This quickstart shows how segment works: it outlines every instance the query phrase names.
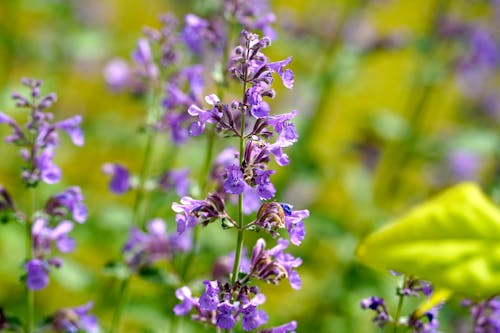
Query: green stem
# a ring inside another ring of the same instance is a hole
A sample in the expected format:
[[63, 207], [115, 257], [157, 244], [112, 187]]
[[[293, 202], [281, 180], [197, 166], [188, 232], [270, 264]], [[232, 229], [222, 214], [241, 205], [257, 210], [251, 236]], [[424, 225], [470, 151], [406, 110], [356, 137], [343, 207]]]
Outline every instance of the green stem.
[[[394, 328], [393, 332], [396, 333], [397, 333], [398, 328], [399, 324], [399, 318], [400, 318], [403, 305], [404, 301], [404, 297], [403, 293], [400, 292], [399, 295], [398, 305], [394, 319]], [[403, 283], [401, 289], [402, 290], [405, 286], [407, 282], [407, 278], [406, 274], [403, 278]]]
[[[33, 224], [33, 216], [35, 208], [36, 197], [36, 193], [35, 188], [28, 188], [29, 193], [28, 198], [29, 202], [27, 206], [28, 208], [28, 213], [26, 221], [26, 263], [33, 258], [33, 238], [31, 229]], [[26, 333], [31, 333], [34, 331], [35, 313], [35, 292], [27, 287], [26, 290], [27, 295], [26, 322]]]
[[119, 331], [121, 316], [123, 312], [126, 302], [129, 287], [130, 281], [130, 276], [122, 281], [120, 286], [119, 295], [117, 306], [112, 320], [112, 326], [110, 330], [110, 333], [114, 333]]
[[144, 226], [145, 212], [145, 208], [144, 199], [146, 190], [145, 185], [149, 171], [149, 168], [154, 147], [155, 137], [155, 132], [147, 132], [146, 145], [145, 149], [139, 177], [139, 184], [137, 189], [136, 194], [133, 211], [134, 213], [133, 218], [133, 222], [138, 226], [142, 228]]

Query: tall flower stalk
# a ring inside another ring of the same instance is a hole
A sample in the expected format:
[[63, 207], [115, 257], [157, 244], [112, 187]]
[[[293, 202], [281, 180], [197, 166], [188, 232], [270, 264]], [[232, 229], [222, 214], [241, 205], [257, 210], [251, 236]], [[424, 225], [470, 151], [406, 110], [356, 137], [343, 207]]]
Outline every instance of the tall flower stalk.
[[[61, 170], [54, 162], [55, 152], [59, 142], [59, 130], [67, 132], [75, 145], [80, 146], [84, 143], [83, 133], [80, 127], [81, 119], [79, 115], [60, 121], [54, 122], [54, 117], [52, 113], [46, 111], [57, 99], [54, 93], [42, 96], [40, 90], [43, 81], [31, 79], [23, 79], [22, 83], [30, 89], [30, 93], [26, 96], [15, 92], [12, 96], [17, 107], [29, 109], [28, 121], [23, 128], [15, 120], [4, 113], [0, 112], [0, 124], [5, 123], [13, 129], [13, 133], [5, 138], [7, 143], [14, 144], [20, 147], [20, 154], [24, 162], [22, 167], [21, 178], [28, 191], [27, 196], [26, 212], [19, 211], [8, 193], [2, 186], [0, 212], [24, 224], [26, 231], [26, 258], [24, 263], [25, 273], [23, 277], [27, 289], [26, 298], [26, 313], [25, 332], [30, 333], [35, 331], [35, 292], [44, 288], [48, 285], [50, 280], [49, 276], [52, 269], [61, 268], [63, 261], [56, 252], [65, 253], [72, 252], [75, 247], [75, 241], [69, 235], [75, 223], [83, 224], [87, 217], [87, 211], [83, 201], [83, 196], [79, 187], [73, 186], [48, 198], [43, 208], [37, 208], [36, 190], [40, 183], [52, 184], [57, 183], [61, 177]], [[94, 333], [98, 328], [97, 320], [87, 323], [80, 322], [81, 317], [77, 315], [73, 320], [75, 329], [86, 330]], [[53, 332], [63, 332], [65, 328], [53, 326]], [[52, 316], [47, 325], [55, 325]]]

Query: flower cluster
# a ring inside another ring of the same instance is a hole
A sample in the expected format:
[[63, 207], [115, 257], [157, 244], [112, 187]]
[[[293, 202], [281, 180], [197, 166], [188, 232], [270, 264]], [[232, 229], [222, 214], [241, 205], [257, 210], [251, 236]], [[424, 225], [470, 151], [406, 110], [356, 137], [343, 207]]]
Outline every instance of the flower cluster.
[[33, 243], [32, 246], [32, 258], [25, 263], [26, 275], [26, 282], [29, 289], [38, 290], [45, 288], [49, 282], [49, 274], [51, 266], [57, 268], [61, 267], [63, 262], [61, 258], [53, 256], [54, 248], [63, 253], [73, 252], [75, 245], [75, 241], [68, 235], [73, 229], [73, 221], [80, 223], [85, 222], [87, 214], [80, 188], [75, 186], [70, 188], [63, 192], [52, 196], [48, 201], [43, 212], [40, 212], [34, 221], [31, 230]]
[[[191, 290], [187, 287], [182, 287], [176, 291], [176, 296], [182, 303], [174, 306], [174, 313], [179, 316], [183, 316], [188, 314], [193, 310], [196, 312], [190, 317], [194, 320], [213, 325], [219, 328], [228, 330], [233, 329], [238, 321], [241, 320], [243, 331], [251, 331], [257, 329], [268, 321], [268, 315], [262, 310], [258, 309], [258, 306], [264, 303], [266, 299], [256, 286], [250, 287], [238, 284], [232, 285], [228, 283], [223, 284], [217, 281], [212, 281], [204, 280], [205, 290], [199, 298], [193, 297]], [[262, 333], [267, 332], [294, 332], [296, 325], [294, 321], [278, 327], [258, 331]]]
[[[259, 280], [275, 284], [284, 279], [288, 279], [292, 288], [300, 290], [301, 280], [296, 269], [302, 264], [302, 260], [284, 252], [290, 242], [299, 246], [305, 237], [304, 219], [310, 215], [307, 210], [294, 211], [292, 205], [270, 201], [276, 196], [276, 189], [270, 178], [276, 172], [269, 167], [272, 157], [278, 166], [286, 166], [289, 162], [288, 155], [282, 150], [298, 141], [298, 134], [291, 120], [297, 115], [296, 110], [286, 114], [273, 115], [266, 99], [276, 97], [272, 85], [274, 80], [273, 75], [279, 76], [285, 87], [291, 89], [294, 82], [293, 71], [285, 68], [291, 61], [290, 57], [280, 62], [270, 62], [262, 50], [270, 45], [271, 38], [256, 35], [243, 29], [240, 38], [240, 44], [232, 51], [228, 67], [229, 74], [243, 85], [243, 95], [241, 100], [234, 100], [230, 103], [224, 103], [215, 93], [204, 97], [210, 108], [204, 109], [196, 104], [189, 106], [188, 113], [194, 118], [189, 127], [189, 135], [198, 136], [211, 129], [223, 137], [235, 137], [240, 139], [240, 152], [231, 147], [225, 149], [215, 161], [211, 174], [216, 190], [203, 200], [185, 196], [177, 203], [172, 203], [172, 209], [176, 212], [177, 230], [181, 232], [220, 220], [223, 228], [236, 228], [240, 234], [246, 231], [261, 229], [267, 231], [276, 239], [280, 229], [286, 229], [290, 236], [290, 241], [280, 238], [276, 246], [266, 250], [266, 241], [261, 238], [255, 244], [249, 264], [241, 265], [243, 250], [238, 247], [235, 253], [229, 282], [221, 282], [220, 271], [227, 271], [225, 263], [217, 262], [217, 280], [205, 281], [205, 292], [198, 298], [192, 296], [191, 288], [182, 287], [177, 290], [176, 296], [182, 303], [174, 308], [174, 314], [184, 316], [194, 311], [191, 319], [213, 325], [221, 329], [232, 329], [241, 320], [243, 331], [255, 330], [267, 322], [268, 316], [256, 308], [265, 301], [265, 297], [252, 282]], [[293, 321], [285, 325], [260, 331], [265, 332], [287, 332], [295, 330], [297, 324]], [[226, 204], [238, 202], [239, 218], [234, 220], [226, 210]], [[255, 219], [245, 224], [242, 216], [256, 212]], [[239, 7], [240, 2], [231, 2]], [[238, 246], [243, 246], [239, 237]]]
[[473, 319], [473, 325], [474, 333], [495, 333], [500, 332], [500, 299], [497, 297], [492, 297], [486, 300], [478, 302], [474, 302], [470, 300], [464, 300], [462, 303], [463, 306], [470, 308], [470, 312]]
[[52, 315], [45, 328], [47, 331], [59, 333], [74, 333], [79, 332], [98, 333], [100, 330], [96, 316], [89, 314], [89, 312], [93, 306], [92, 302], [77, 307], [58, 310], [54, 315]]
[[[377, 313], [372, 320], [378, 327], [382, 328], [389, 324], [395, 327], [402, 326], [412, 330], [413, 333], [437, 333], [439, 328], [438, 311], [443, 304], [440, 304], [423, 313], [417, 310], [411, 313], [408, 317], [398, 318], [394, 318], [389, 314], [389, 310], [383, 298], [372, 296], [362, 300], [360, 303], [361, 309], [369, 309]], [[405, 278], [403, 287], [397, 289], [396, 293], [400, 298], [400, 305], [404, 297], [414, 296], [418, 298], [421, 294], [427, 298], [431, 296], [433, 289], [429, 282], [413, 278]], [[394, 273], [396, 276], [401, 274]]]
[[6, 142], [17, 145], [21, 147], [20, 153], [22, 158], [26, 164], [23, 168], [22, 177], [25, 183], [29, 186], [35, 186], [41, 181], [50, 184], [58, 182], [61, 177], [61, 170], [53, 161], [55, 154], [55, 149], [59, 143], [59, 139], [58, 130], [62, 130], [68, 133], [75, 145], [80, 146], [84, 144], [84, 138], [80, 126], [82, 119], [79, 115], [60, 121], [54, 123], [54, 117], [52, 113], [45, 111], [58, 99], [53, 92], [45, 96], [41, 96], [40, 89], [43, 81], [25, 78], [21, 82], [31, 90], [29, 96], [24, 96], [18, 93], [14, 93], [12, 97], [16, 102], [17, 107], [30, 109], [29, 120], [24, 129], [12, 118], [4, 113], [0, 112], [0, 124], [5, 123], [9, 125], [13, 130], [12, 134], [6, 137]]
[[134, 227], [131, 229], [129, 237], [123, 249], [125, 260], [129, 268], [133, 271], [137, 272], [140, 268], [149, 266], [161, 259], [171, 259], [173, 252], [186, 252], [190, 250], [191, 246], [191, 239], [185, 235], [180, 235], [176, 234], [168, 235], [166, 231], [166, 225], [164, 221], [158, 218], [150, 221], [147, 225], [148, 234]]

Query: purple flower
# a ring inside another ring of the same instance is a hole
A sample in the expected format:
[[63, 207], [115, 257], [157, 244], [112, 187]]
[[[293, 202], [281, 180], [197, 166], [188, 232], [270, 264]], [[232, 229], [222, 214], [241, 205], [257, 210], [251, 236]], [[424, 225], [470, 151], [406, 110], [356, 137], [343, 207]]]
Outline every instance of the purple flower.
[[217, 327], [224, 329], [229, 330], [233, 328], [235, 324], [235, 320], [232, 314], [234, 307], [235, 306], [227, 301], [223, 301], [225, 302], [220, 303], [217, 308], [217, 312], [216, 323]]
[[217, 193], [214, 193], [209, 195], [207, 199], [203, 200], [196, 200], [187, 196], [181, 198], [180, 203], [172, 203], [172, 209], [176, 213], [177, 230], [180, 235], [187, 230], [195, 227], [199, 223], [205, 225], [216, 220], [217, 219], [227, 217], [224, 201]]
[[500, 332], [500, 301], [499, 297], [492, 297], [486, 300], [477, 302], [473, 302], [469, 300], [464, 300], [461, 305], [465, 306], [470, 307], [470, 312], [472, 317], [474, 321], [474, 333], [495, 333]]
[[190, 182], [189, 182], [188, 178], [189, 170], [188, 168], [177, 170], [171, 170], [164, 173], [161, 177], [158, 182], [159, 187], [166, 191], [171, 191], [169, 190], [175, 189], [177, 194], [180, 196], [185, 196], [188, 192]]
[[305, 230], [304, 225], [302, 220], [309, 217], [309, 211], [307, 210], [292, 211], [293, 206], [286, 204], [281, 204], [284, 209], [285, 215], [285, 225], [290, 237], [291, 242], [295, 245], [300, 245], [305, 236]]
[[219, 300], [218, 296], [219, 290], [218, 281], [210, 281], [206, 280], [202, 283], [204, 283], [206, 287], [205, 291], [200, 297], [199, 301], [201, 309], [205, 310], [210, 311], [216, 310], [219, 304]]
[[102, 170], [105, 174], [113, 176], [109, 185], [109, 189], [116, 194], [121, 194], [127, 192], [130, 188], [130, 177], [129, 172], [127, 168], [119, 164], [113, 163], [107, 163], [103, 165]]
[[190, 125], [189, 130], [190, 135], [194, 136], [198, 136], [204, 131], [206, 123], [214, 123], [217, 118], [221, 116], [220, 112], [216, 106], [220, 101], [216, 95], [212, 94], [205, 97], [206, 102], [214, 107], [209, 110], [204, 110], [194, 104], [189, 107], [188, 112], [191, 116], [198, 117], [198, 121], [194, 122]]
[[54, 153], [53, 149], [47, 149], [42, 152], [40, 156], [34, 158], [34, 164], [36, 168], [32, 173], [23, 173], [23, 179], [29, 183], [37, 181], [37, 171], [40, 175], [39, 178], [43, 181], [48, 184], [55, 184], [60, 180], [61, 176], [61, 171], [59, 167], [53, 163]]
[[73, 143], [78, 146], [82, 146], [84, 143], [84, 138], [83, 133], [80, 127], [82, 121], [82, 117], [79, 115], [64, 120], [54, 124], [55, 129], [62, 129], [69, 134]]
[[480, 156], [472, 152], [464, 150], [455, 150], [450, 153], [448, 157], [448, 164], [451, 170], [453, 176], [457, 181], [474, 180], [477, 178], [479, 170], [481, 166], [482, 162]]
[[415, 318], [414, 314], [410, 316], [408, 323], [408, 327], [413, 328], [413, 333], [438, 333], [437, 329], [439, 328], [438, 314], [438, 310], [440, 309], [442, 305], [439, 305], [434, 307], [430, 310], [425, 313], [421, 318]]
[[224, 188], [226, 193], [235, 194], [240, 194], [244, 192], [245, 186], [245, 182], [243, 178], [243, 174], [238, 165], [231, 165], [226, 167], [226, 179], [224, 183]]
[[176, 316], [183, 316], [188, 314], [190, 312], [194, 305], [198, 303], [197, 299], [193, 298], [191, 290], [187, 287], [185, 286], [176, 290], [175, 294], [176, 296], [182, 303], [175, 306], [173, 310]]
[[79, 332], [96, 333], [100, 332], [98, 321], [96, 316], [89, 314], [90, 309], [93, 307], [93, 303], [90, 302], [81, 306], [72, 308], [58, 310], [51, 319], [51, 327], [55, 332], [66, 333], [70, 332], [73, 333]]
[[261, 198], [266, 200], [270, 199], [274, 196], [276, 191], [274, 186], [270, 181], [270, 175], [275, 173], [274, 172], [273, 170], [261, 170], [257, 169], [255, 172], [256, 176], [255, 177], [255, 182], [257, 186], [257, 190], [260, 197]]
[[260, 197], [261, 197], [257, 191], [257, 190], [249, 186], [246, 186], [244, 191], [243, 194], [243, 210], [244, 214], [249, 214], [258, 210], [261, 205], [261, 201]]
[[137, 43], [137, 49], [133, 52], [132, 57], [136, 64], [140, 66], [142, 70], [142, 74], [145, 78], [150, 79], [156, 79], [159, 74], [159, 70], [154, 61], [150, 45], [147, 39], [143, 38], [140, 38]]
[[125, 60], [121, 59], [113, 59], [105, 65], [103, 71], [103, 75], [106, 82], [111, 89], [115, 90], [119, 90], [124, 88], [128, 86], [130, 78], [131, 72], [128, 64]]
[[288, 58], [282, 61], [275, 62], [266, 64], [272, 71], [276, 73], [281, 77], [283, 84], [286, 88], [291, 89], [293, 88], [294, 80], [294, 76], [293, 72], [289, 69], [284, 70], [283, 68], [287, 66], [291, 61], [293, 57], [288, 57]]
[[384, 300], [381, 298], [373, 296], [362, 300], [360, 304], [362, 309], [370, 309], [376, 312], [376, 316], [373, 318], [373, 322], [379, 327], [382, 328], [390, 320], [390, 316]]
[[297, 323], [296, 321], [292, 321], [290, 322], [273, 328], [261, 330], [260, 333], [285, 333], [289, 332], [291, 333], [295, 333], [295, 331], [294, 331], [297, 327]]
[[83, 202], [83, 196], [80, 187], [76, 186], [72, 186], [64, 191], [51, 197], [46, 205], [45, 210], [49, 215], [56, 216], [65, 217], [70, 213], [73, 220], [79, 223], [84, 223], [87, 217], [87, 211], [86, 207]]
[[185, 18], [185, 26], [182, 32], [182, 36], [185, 42], [185, 43], [194, 54], [202, 55], [203, 47], [206, 41], [205, 37], [207, 29], [209, 25], [208, 21], [205, 20], [193, 14], [188, 14]]
[[170, 259], [174, 251], [184, 252], [188, 251], [191, 247], [190, 239], [185, 235], [168, 235], [166, 231], [166, 223], [161, 219], [157, 218], [148, 222], [147, 227], [147, 234], [134, 227], [131, 228], [129, 237], [123, 249], [125, 260], [130, 268], [134, 271], [138, 271], [142, 267], [150, 265], [162, 259]]
[[254, 247], [252, 254], [250, 271], [249, 275], [267, 282], [275, 284], [284, 278], [288, 278], [293, 289], [300, 289], [301, 285], [301, 281], [297, 273], [294, 269], [302, 264], [302, 260], [299, 258], [295, 258], [291, 255], [283, 252], [288, 246], [288, 241], [283, 239], [278, 239], [278, 244], [274, 247], [268, 250], [264, 250], [266, 245], [264, 240], [260, 238]]
[[25, 267], [27, 271], [27, 277], [26, 282], [29, 289], [34, 290], [39, 290], [44, 288], [48, 285], [49, 281], [48, 272], [49, 271], [47, 263], [42, 260], [36, 259], [32, 259], [26, 263]]
[[262, 310], [257, 310], [257, 306], [250, 302], [243, 306], [241, 310], [243, 315], [242, 318], [242, 326], [245, 331], [251, 331], [264, 324], [268, 322], [268, 317], [266, 313]]
[[293, 145], [298, 139], [298, 135], [296, 130], [294, 124], [289, 121], [297, 115], [297, 111], [292, 111], [292, 112], [275, 116], [268, 117], [267, 122], [274, 127], [275, 130], [278, 135], [276, 142], [272, 145], [280, 147], [287, 147]]

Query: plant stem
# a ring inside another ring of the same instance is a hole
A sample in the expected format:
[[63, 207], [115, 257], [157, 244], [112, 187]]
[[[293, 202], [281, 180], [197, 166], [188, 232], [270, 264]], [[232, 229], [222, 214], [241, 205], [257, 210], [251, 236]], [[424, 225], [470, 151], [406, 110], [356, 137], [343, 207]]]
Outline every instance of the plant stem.
[[[403, 305], [404, 301], [404, 296], [402, 292], [401, 293], [400, 291], [399, 296], [398, 304], [394, 320], [394, 328], [393, 332], [396, 333], [398, 329], [399, 323], [399, 318], [400, 318]], [[405, 274], [403, 277], [403, 283], [401, 289], [402, 290], [405, 286], [407, 281], [407, 277]]]
[[110, 330], [110, 333], [118, 332], [119, 330], [120, 321], [126, 301], [130, 282], [130, 277], [129, 277], [121, 281], [121, 283], [119, 293], [119, 297], [116, 309], [114, 315], [113, 314], [112, 326]]
[[[33, 258], [33, 238], [31, 229], [33, 224], [33, 216], [35, 208], [36, 196], [35, 188], [28, 188], [29, 193], [27, 197], [28, 197], [28, 205], [26, 223], [26, 263]], [[35, 316], [35, 292], [26, 286], [27, 299], [26, 318], [26, 333], [32, 333], [34, 328]]]

